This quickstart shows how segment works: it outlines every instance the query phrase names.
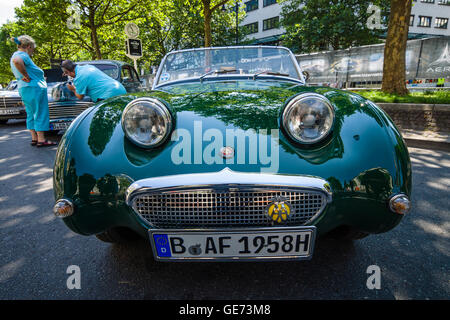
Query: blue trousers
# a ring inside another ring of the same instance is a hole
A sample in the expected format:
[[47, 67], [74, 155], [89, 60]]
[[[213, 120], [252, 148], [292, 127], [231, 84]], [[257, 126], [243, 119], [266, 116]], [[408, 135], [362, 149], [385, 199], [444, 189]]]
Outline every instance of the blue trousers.
[[26, 123], [29, 130], [41, 131], [49, 131], [49, 112], [48, 103], [47, 88], [43, 88], [38, 86], [28, 86], [26, 87], [19, 88], [19, 93], [25, 106], [26, 111], [27, 115]]

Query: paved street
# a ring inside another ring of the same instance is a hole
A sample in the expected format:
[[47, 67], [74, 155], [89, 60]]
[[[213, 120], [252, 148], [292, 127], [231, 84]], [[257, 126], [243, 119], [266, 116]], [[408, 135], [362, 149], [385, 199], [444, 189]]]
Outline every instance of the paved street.
[[[131, 245], [113, 245], [102, 243], [94, 237], [83, 237], [72, 232], [50, 212], [54, 203], [52, 187], [52, 170], [56, 147], [42, 150], [29, 146], [30, 137], [22, 120], [0, 127], [0, 299], [253, 299], [450, 299], [450, 196], [448, 191], [450, 183], [450, 153], [421, 149], [410, 149], [413, 167], [413, 209], [393, 231], [351, 243], [340, 243], [326, 239], [318, 239], [312, 261], [303, 262], [237, 263], [156, 263], [151, 256], [149, 243], [143, 240]], [[75, 264], [81, 268], [81, 290], [67, 290], [67, 267]], [[369, 290], [365, 284], [369, 275], [365, 272], [370, 264], [381, 267], [381, 289]]]

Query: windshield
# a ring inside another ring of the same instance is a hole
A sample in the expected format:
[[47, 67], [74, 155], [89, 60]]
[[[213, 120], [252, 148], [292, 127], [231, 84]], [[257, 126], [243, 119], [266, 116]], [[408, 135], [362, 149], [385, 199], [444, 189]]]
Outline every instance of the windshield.
[[263, 76], [265, 72], [271, 74], [275, 74], [296, 79], [301, 79], [298, 73], [297, 65], [290, 51], [286, 48], [268, 47], [232, 47], [228, 48], [208, 48], [191, 50], [169, 53], [160, 68], [159, 76], [155, 85], [160, 85], [168, 82], [192, 78], [201, 78], [216, 77], [220, 74], [251, 75], [259, 74]]
[[18, 81], [15, 80], [11, 81], [8, 85], [5, 90], [10, 90], [8, 91], [16, 90], [17, 88], [17, 82]]
[[92, 63], [91, 65], [95, 66], [96, 67], [103, 72], [112, 78], [117, 80], [119, 76], [119, 69], [116, 65], [110, 64], [104, 64]]

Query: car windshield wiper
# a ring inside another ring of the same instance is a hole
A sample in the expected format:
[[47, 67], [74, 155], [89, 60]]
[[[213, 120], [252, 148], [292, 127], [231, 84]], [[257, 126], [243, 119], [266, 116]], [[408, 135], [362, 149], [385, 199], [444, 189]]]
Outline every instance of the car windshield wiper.
[[237, 70], [237, 69], [233, 67], [222, 67], [221, 69], [217, 70], [213, 70], [206, 73], [199, 77], [201, 83], [203, 79], [203, 78], [211, 74], [224, 74], [234, 72], [238, 71]]
[[269, 75], [282, 76], [287, 76], [288, 78], [289, 74], [277, 72], [271, 71], [265, 70], [267, 71], [262, 71], [257, 73], [253, 75], [253, 80], [256, 80], [257, 76], [263, 74]]

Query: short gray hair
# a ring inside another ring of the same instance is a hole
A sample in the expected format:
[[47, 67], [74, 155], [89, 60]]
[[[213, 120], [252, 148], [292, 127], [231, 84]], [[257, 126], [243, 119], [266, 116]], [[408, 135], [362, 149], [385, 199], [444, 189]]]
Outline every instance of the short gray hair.
[[34, 39], [31, 37], [27, 35], [22, 35], [16, 38], [20, 41], [20, 43], [19, 47], [24, 48], [28, 47], [29, 46], [33, 46], [31, 47], [36, 48], [36, 44]]
[[76, 64], [70, 60], [64, 60], [61, 64], [61, 68], [64, 68], [71, 72], [73, 72], [75, 70]]

